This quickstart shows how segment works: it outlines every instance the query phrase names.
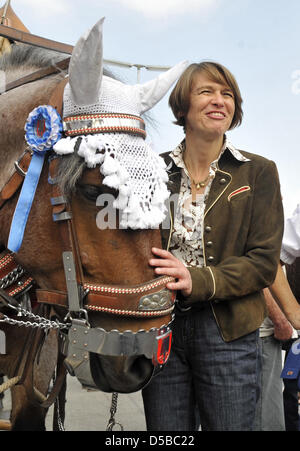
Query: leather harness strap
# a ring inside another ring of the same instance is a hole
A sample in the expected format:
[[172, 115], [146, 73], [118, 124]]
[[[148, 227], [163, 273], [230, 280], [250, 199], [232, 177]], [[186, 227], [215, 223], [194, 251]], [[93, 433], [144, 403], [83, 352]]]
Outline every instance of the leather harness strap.
[[56, 51], [61, 53], [72, 54], [73, 46], [52, 40], [47, 39], [40, 36], [35, 35], [4, 25], [0, 25], [0, 36], [3, 36], [14, 41], [20, 42], [31, 45], [47, 49]]
[[[12, 303], [12, 297], [19, 296], [30, 289], [34, 284], [33, 280], [23, 269], [15, 260], [14, 255], [10, 251], [6, 250], [0, 253], [0, 304], [8, 305], [8, 304]], [[18, 306], [18, 302], [15, 302], [14, 306]]]
[[47, 76], [55, 74], [65, 70], [68, 68], [70, 61], [70, 57], [59, 62], [55, 63], [55, 65], [40, 69], [30, 74], [20, 78], [7, 84], [2, 92], [4, 93], [24, 85], [38, 80], [46, 77]]
[[52, 196], [51, 200], [53, 207], [53, 219], [57, 222], [62, 242], [63, 252], [71, 252], [75, 258], [77, 281], [79, 285], [83, 286], [83, 273], [79, 248], [77, 238], [72, 219], [72, 214], [70, 206], [67, 200], [61, 191], [59, 186], [56, 182], [57, 180], [58, 158], [54, 158], [50, 161], [49, 170], [50, 177], [53, 182], [52, 189]]
[[[64, 89], [68, 81], [68, 77], [65, 77], [56, 85], [53, 91], [49, 100], [49, 105], [56, 109], [60, 116], [62, 116], [63, 106], [63, 95]], [[65, 60], [63, 61], [67, 64], [65, 68], [66, 70], [69, 64], [69, 60]]]
[[24, 178], [26, 174], [31, 161], [31, 154], [27, 149], [20, 158], [18, 162], [15, 162], [15, 170], [11, 177], [2, 189], [0, 193], [0, 210], [4, 203], [8, 200], [15, 194], [23, 182]]
[[[176, 295], [165, 288], [166, 284], [174, 280], [172, 277], [163, 276], [148, 282], [132, 287], [122, 287], [103, 285], [97, 285], [83, 284], [84, 290], [89, 290], [85, 298], [83, 307], [88, 310], [101, 312], [118, 315], [136, 317], [158, 317], [168, 315], [173, 309]], [[38, 303], [50, 304], [66, 308], [68, 307], [68, 298], [66, 293], [58, 291], [36, 290]]]

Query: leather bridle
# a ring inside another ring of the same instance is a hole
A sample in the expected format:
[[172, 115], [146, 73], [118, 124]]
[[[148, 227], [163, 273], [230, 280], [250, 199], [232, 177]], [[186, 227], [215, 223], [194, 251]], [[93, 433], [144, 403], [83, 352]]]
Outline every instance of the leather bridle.
[[[42, 304], [64, 307], [68, 310], [72, 323], [70, 334], [74, 333], [80, 326], [84, 329], [85, 336], [90, 330], [94, 332], [97, 328], [91, 329], [88, 319], [88, 311], [100, 312], [121, 317], [140, 318], [162, 318], [171, 317], [175, 301], [175, 293], [166, 289], [167, 283], [175, 279], [163, 276], [136, 286], [120, 286], [100, 284], [91, 284], [84, 281], [78, 241], [73, 221], [70, 203], [60, 190], [57, 180], [58, 158], [49, 156], [49, 180], [52, 180], [52, 195], [51, 202], [53, 209], [53, 220], [57, 222], [60, 233], [63, 250], [63, 261], [67, 288], [66, 293], [54, 290], [36, 290], [37, 301]], [[86, 351], [94, 352], [95, 348], [106, 355], [132, 355], [143, 354], [152, 359], [154, 366], [162, 366], [169, 356], [171, 335], [170, 325], [169, 321], [158, 328], [154, 328], [149, 331], [132, 332], [130, 338], [124, 340], [124, 335], [121, 331], [117, 340], [115, 335], [113, 341], [110, 333], [99, 328], [97, 336], [89, 344], [78, 342], [79, 349], [84, 346]], [[31, 161], [31, 151], [27, 149], [15, 164], [15, 169], [13, 174], [0, 192], [0, 209], [17, 191], [21, 186]], [[60, 114], [62, 113], [63, 93], [68, 78], [64, 78], [54, 89], [49, 102]], [[75, 374], [83, 384], [90, 385], [90, 375], [80, 375], [76, 374], [79, 363], [69, 358], [68, 365], [70, 372]], [[78, 353], [78, 348], [74, 347], [74, 343], [70, 344], [70, 338], [65, 337], [64, 348], [67, 355]], [[41, 71], [37, 79], [37, 72], [33, 77], [27, 76], [27, 83], [55, 72], [51, 68], [50, 72]], [[159, 355], [156, 350], [161, 348], [164, 339], [168, 340], [167, 351]], [[11, 89], [23, 84], [22, 79], [15, 81]], [[79, 356], [80, 362], [87, 360], [85, 351]], [[151, 338], [152, 348], [145, 342]], [[67, 65], [65, 60], [62, 65]], [[114, 343], [110, 344], [111, 339]]]
[[[162, 298], [157, 299], [157, 288], [163, 287], [173, 279], [169, 277], [160, 277], [140, 285], [130, 287], [90, 284], [84, 282], [83, 272], [80, 255], [78, 240], [73, 223], [71, 207], [67, 199], [61, 192], [59, 186], [55, 181], [57, 180], [58, 158], [50, 158], [49, 179], [52, 184], [52, 195], [51, 202], [53, 209], [53, 220], [58, 223], [63, 246], [65, 273], [73, 273], [73, 266], [75, 270], [77, 283], [82, 287], [86, 300], [85, 304], [89, 310], [133, 317], [157, 317], [169, 314], [173, 308], [174, 301], [164, 292]], [[20, 160], [15, 162], [15, 171], [0, 192], [0, 208], [11, 198], [20, 187], [30, 164], [32, 154], [30, 150], [26, 149]], [[73, 300], [68, 302], [68, 294], [56, 291], [37, 290], [37, 298], [39, 302], [67, 308], [73, 312], [77, 312], [84, 308], [82, 301], [76, 297], [76, 291], [72, 285], [72, 281], [67, 278], [66, 282], [73, 294]], [[61, 114], [63, 90], [67, 82], [66, 77], [55, 87], [48, 104], [52, 106]], [[147, 305], [140, 302], [145, 296], [149, 297], [152, 304], [152, 309], [147, 309]], [[157, 300], [157, 309], [154, 305]], [[165, 305], [162, 299], [166, 300]]]

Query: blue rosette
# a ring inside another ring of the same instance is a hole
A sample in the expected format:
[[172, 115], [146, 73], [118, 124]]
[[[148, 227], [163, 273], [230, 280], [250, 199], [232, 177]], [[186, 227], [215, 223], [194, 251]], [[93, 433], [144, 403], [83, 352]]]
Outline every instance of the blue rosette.
[[62, 121], [60, 116], [54, 108], [47, 105], [37, 107], [28, 116], [25, 126], [25, 139], [31, 149], [35, 152], [41, 154], [45, 154], [49, 150], [51, 150], [54, 145], [62, 137]]
[[61, 138], [63, 129], [61, 117], [53, 107], [48, 105], [44, 105], [36, 108], [29, 114], [25, 126], [25, 139], [28, 145], [33, 152], [32, 158], [26, 175], [18, 201], [14, 214], [11, 226], [7, 248], [13, 252], [18, 252], [21, 246], [28, 218], [30, 212], [42, 169], [46, 153], [51, 150], [58, 140]]

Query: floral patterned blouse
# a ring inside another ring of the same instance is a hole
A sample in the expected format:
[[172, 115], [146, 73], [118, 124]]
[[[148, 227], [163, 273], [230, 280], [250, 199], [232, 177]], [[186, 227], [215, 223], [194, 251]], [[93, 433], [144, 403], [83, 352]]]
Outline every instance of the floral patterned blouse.
[[185, 148], [185, 141], [182, 142], [176, 149], [172, 151], [170, 155], [177, 167], [181, 169], [181, 185], [178, 202], [178, 206], [174, 220], [174, 229], [171, 240], [169, 250], [173, 255], [183, 262], [186, 266], [193, 267], [203, 267], [204, 263], [202, 240], [202, 233], [205, 207], [212, 183], [216, 172], [219, 159], [224, 152], [226, 148], [231, 152], [234, 157], [240, 161], [250, 161], [245, 157], [231, 144], [226, 136], [219, 158], [212, 162], [210, 166], [210, 178], [203, 194], [197, 194], [196, 201], [192, 201], [191, 181], [183, 159], [183, 155]]

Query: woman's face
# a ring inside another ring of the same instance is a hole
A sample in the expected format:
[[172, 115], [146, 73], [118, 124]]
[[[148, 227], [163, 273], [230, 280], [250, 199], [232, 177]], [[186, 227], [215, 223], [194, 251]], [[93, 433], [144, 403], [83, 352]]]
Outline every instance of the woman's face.
[[205, 73], [200, 73], [195, 74], [190, 95], [190, 103], [188, 112], [185, 118], [186, 130], [186, 134], [192, 133], [201, 135], [203, 137], [213, 138], [223, 136], [230, 127], [235, 113], [235, 105], [234, 94], [227, 84], [222, 84], [212, 81], [208, 77]]

